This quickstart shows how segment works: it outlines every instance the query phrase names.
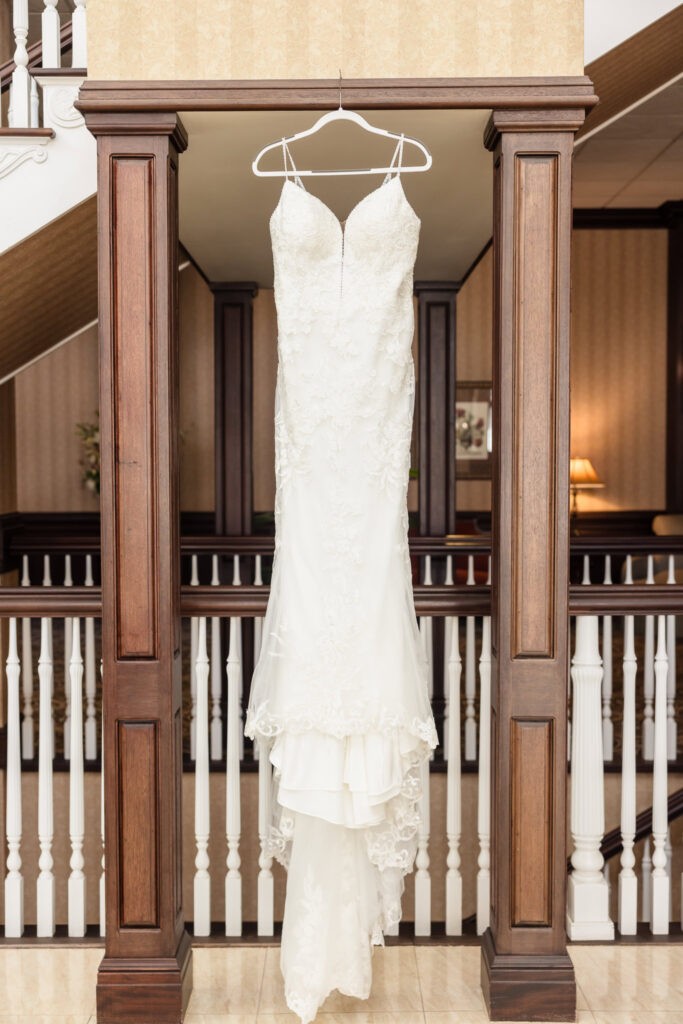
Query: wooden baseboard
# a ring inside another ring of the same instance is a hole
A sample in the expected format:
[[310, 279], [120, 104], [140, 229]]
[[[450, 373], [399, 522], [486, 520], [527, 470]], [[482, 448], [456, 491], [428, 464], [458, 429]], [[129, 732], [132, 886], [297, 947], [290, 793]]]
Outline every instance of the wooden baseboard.
[[554, 955], [502, 954], [496, 952], [492, 933], [487, 929], [482, 938], [481, 983], [487, 1010], [492, 1021], [574, 1021], [576, 1014], [576, 985], [573, 965], [568, 953]]
[[143, 958], [104, 958], [99, 966], [97, 980], [97, 1024], [167, 1024], [182, 1024], [192, 990], [192, 945], [188, 932], [184, 931], [175, 957]]

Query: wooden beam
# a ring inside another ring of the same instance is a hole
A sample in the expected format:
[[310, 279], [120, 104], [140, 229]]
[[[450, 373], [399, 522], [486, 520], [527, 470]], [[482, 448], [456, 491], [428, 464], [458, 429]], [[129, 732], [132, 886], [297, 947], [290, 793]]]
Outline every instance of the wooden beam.
[[184, 928], [181, 877], [182, 851], [182, 707], [180, 642], [178, 395], [178, 154], [186, 148], [186, 135], [176, 114], [146, 114], [143, 124], [135, 115], [99, 117], [96, 125], [88, 124], [98, 143], [98, 257], [100, 368], [103, 711], [106, 862], [106, 945], [97, 980], [97, 1017], [106, 1024], [180, 1022], [189, 998], [192, 975], [190, 938]]
[[[80, 91], [77, 109], [96, 115], [101, 112], [139, 111], [228, 110], [316, 110], [335, 109], [339, 102], [339, 81], [335, 79], [192, 81], [86, 81]], [[350, 108], [381, 109], [453, 109], [460, 108], [497, 109], [590, 108], [598, 102], [589, 77], [558, 77], [523, 78], [430, 78], [346, 79], [343, 84], [344, 104]]]
[[575, 1016], [576, 988], [572, 963], [566, 951], [565, 916], [569, 514], [569, 320], [571, 220], [571, 165], [574, 133], [583, 121], [583, 112], [553, 111], [534, 112], [493, 110], [484, 139], [494, 159], [494, 463], [492, 617], [492, 919], [482, 943], [482, 987], [491, 1020], [573, 1020]]

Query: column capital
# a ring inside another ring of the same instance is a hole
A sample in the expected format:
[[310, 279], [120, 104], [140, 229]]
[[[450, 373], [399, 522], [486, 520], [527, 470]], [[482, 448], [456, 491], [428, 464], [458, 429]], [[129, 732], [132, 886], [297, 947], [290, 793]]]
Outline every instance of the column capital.
[[519, 109], [493, 109], [484, 132], [484, 146], [492, 151], [498, 143], [501, 134], [509, 132], [521, 133], [538, 132], [577, 132], [585, 118], [585, 109], [578, 107], [577, 108]]
[[[169, 136], [178, 153], [184, 152], [188, 144], [188, 135], [180, 118], [175, 111], [118, 111], [114, 112], [84, 111], [83, 115], [88, 129], [93, 136]], [[79, 103], [75, 103], [75, 108], [80, 109]]]

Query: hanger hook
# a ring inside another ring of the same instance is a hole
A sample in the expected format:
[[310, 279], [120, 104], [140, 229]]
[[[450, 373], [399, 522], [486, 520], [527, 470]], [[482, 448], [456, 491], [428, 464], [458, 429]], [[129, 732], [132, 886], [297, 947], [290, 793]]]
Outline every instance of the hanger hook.
[[339, 68], [339, 109], [342, 110], [342, 72]]

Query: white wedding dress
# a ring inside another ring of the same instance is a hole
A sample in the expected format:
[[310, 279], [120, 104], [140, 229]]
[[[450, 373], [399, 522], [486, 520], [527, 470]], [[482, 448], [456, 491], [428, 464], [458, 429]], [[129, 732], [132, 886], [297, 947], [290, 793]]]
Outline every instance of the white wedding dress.
[[405, 197], [400, 177], [401, 139], [395, 173], [356, 205], [343, 227], [330, 208], [303, 187], [284, 143], [285, 167], [292, 165], [270, 222], [274, 261], [279, 357], [275, 411], [276, 466], [275, 557], [261, 653], [253, 677], [245, 729], [274, 767], [270, 852], [289, 869], [280, 956], [288, 1007], [307, 1024], [332, 989], [365, 999], [370, 994], [372, 946], [383, 942], [383, 931], [400, 920], [404, 876], [414, 865], [419, 820], [420, 766], [438, 743], [427, 690], [426, 663], [414, 612], [407, 532], [407, 491], [414, 396], [414, 370], [411, 348], [414, 326], [412, 277], [421, 223]]

